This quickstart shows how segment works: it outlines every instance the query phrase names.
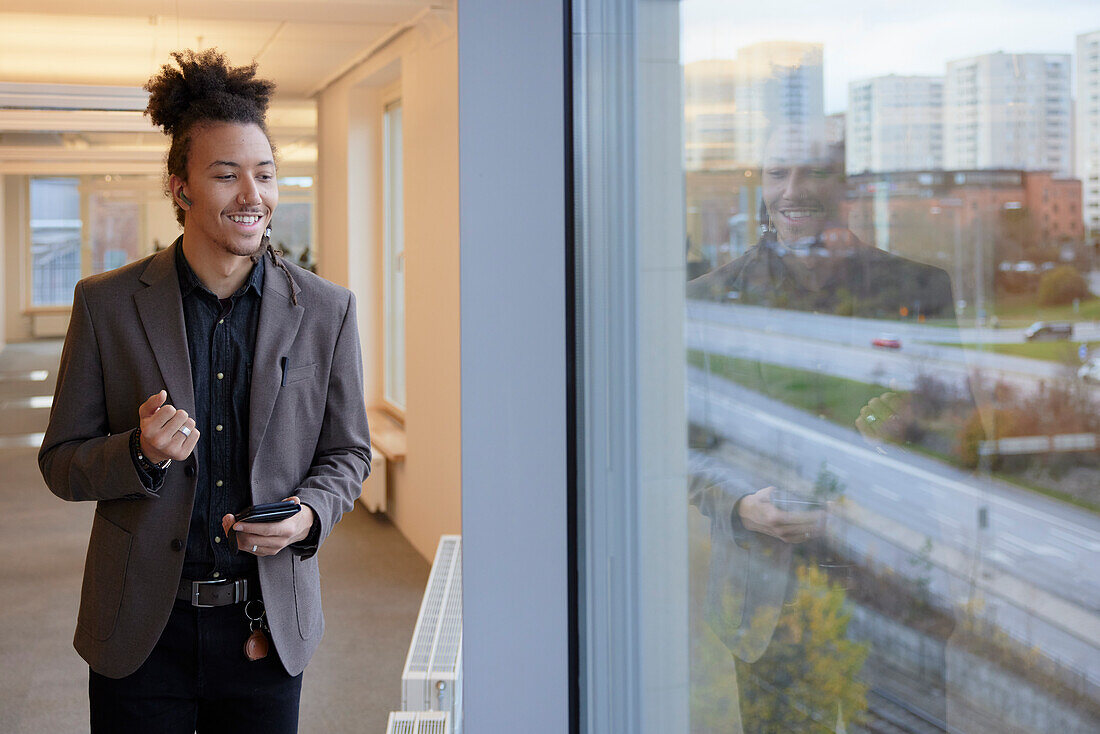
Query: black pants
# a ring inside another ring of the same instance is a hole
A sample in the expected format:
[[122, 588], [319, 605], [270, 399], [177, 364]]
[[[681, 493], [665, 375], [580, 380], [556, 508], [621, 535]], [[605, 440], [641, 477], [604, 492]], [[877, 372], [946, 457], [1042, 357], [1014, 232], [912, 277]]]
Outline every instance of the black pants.
[[92, 734], [251, 734], [293, 734], [297, 731], [302, 675], [290, 677], [283, 668], [272, 645], [266, 658], [249, 662], [242, 649], [249, 632], [243, 604], [212, 608], [198, 608], [177, 600], [163, 634], [149, 657], [136, 672], [122, 679], [111, 679], [90, 671], [89, 687]]

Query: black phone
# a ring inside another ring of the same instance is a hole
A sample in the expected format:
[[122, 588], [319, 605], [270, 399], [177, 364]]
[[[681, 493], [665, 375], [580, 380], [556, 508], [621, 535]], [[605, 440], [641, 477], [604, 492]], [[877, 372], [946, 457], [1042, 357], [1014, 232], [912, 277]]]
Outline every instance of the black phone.
[[276, 522], [292, 516], [301, 510], [301, 505], [293, 500], [287, 500], [279, 502], [260, 504], [247, 507], [235, 515], [235, 522]]

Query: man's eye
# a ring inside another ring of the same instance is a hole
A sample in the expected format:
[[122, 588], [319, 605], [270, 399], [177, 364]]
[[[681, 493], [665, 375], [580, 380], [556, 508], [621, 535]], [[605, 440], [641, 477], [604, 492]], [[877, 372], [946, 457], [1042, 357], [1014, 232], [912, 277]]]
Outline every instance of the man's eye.
[[827, 169], [816, 168], [811, 170], [811, 176], [818, 178], [824, 178], [830, 176], [830, 171]]
[[787, 169], [777, 168], [769, 169], [765, 172], [769, 177], [778, 178], [785, 177], [788, 173]]

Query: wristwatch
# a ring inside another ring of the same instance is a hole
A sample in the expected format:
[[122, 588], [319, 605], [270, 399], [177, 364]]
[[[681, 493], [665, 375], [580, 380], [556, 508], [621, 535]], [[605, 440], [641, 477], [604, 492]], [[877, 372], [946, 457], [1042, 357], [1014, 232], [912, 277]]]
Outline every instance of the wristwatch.
[[141, 449], [140, 441], [141, 429], [137, 428], [134, 432], [131, 440], [133, 449], [136, 456], [143, 469], [147, 471], [163, 471], [173, 462], [170, 458], [158, 463], [153, 462], [146, 457]]

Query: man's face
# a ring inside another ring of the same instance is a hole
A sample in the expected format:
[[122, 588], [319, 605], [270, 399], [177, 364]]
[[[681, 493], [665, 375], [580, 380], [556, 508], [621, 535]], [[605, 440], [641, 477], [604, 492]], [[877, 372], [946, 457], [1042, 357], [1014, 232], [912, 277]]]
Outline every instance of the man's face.
[[782, 151], [773, 148], [766, 156], [762, 172], [762, 193], [766, 208], [780, 241], [791, 242], [818, 237], [836, 217], [837, 202], [840, 191], [840, 175], [835, 164], [823, 157], [800, 155], [784, 155]]
[[194, 238], [198, 245], [240, 256], [251, 256], [258, 251], [265, 230], [278, 203], [278, 193], [274, 160], [271, 146], [264, 132], [256, 124], [224, 123], [207, 123], [194, 128], [188, 156], [188, 179], [185, 183], [173, 176], [172, 187], [178, 202], [182, 191], [191, 203], [181, 202], [186, 211], [184, 229], [189, 238]]

